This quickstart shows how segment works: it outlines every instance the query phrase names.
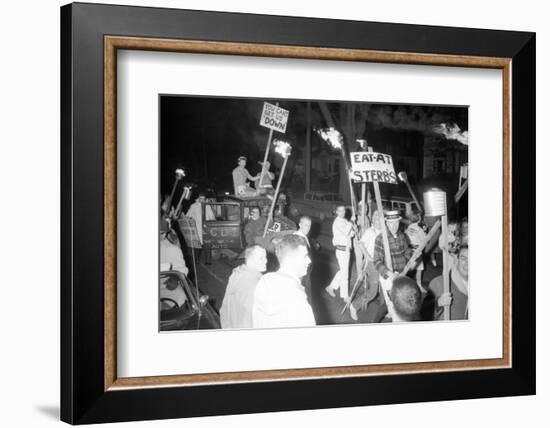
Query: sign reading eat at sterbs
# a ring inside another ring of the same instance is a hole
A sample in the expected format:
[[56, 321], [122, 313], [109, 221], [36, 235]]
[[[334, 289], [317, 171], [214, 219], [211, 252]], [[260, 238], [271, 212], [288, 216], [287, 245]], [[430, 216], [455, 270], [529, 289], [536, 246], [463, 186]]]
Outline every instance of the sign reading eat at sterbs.
[[350, 152], [352, 173], [351, 177], [353, 181], [357, 183], [362, 182], [379, 182], [397, 184], [397, 177], [395, 173], [392, 158], [390, 155], [373, 152]]
[[289, 111], [272, 104], [264, 102], [262, 113], [260, 121], [260, 125], [274, 130], [285, 134], [289, 115]]

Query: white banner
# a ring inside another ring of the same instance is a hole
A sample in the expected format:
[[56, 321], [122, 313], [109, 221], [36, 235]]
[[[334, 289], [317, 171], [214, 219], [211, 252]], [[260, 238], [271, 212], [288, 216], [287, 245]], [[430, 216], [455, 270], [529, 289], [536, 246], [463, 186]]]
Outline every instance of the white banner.
[[272, 104], [265, 102], [264, 103], [262, 114], [260, 121], [260, 125], [274, 130], [283, 133], [285, 133], [289, 115], [289, 111]]
[[362, 182], [380, 182], [397, 184], [397, 177], [394, 170], [393, 161], [391, 155], [373, 152], [350, 152], [352, 173], [351, 177], [353, 181], [357, 183]]

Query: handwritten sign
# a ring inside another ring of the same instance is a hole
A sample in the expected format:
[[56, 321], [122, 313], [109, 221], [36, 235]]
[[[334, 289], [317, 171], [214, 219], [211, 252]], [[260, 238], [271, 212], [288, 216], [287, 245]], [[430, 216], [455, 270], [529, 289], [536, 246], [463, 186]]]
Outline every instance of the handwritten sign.
[[263, 109], [260, 121], [260, 125], [274, 130], [285, 134], [289, 115], [289, 111], [272, 104], [265, 102], [264, 103]]
[[201, 240], [198, 234], [196, 225], [195, 220], [189, 217], [182, 216], [178, 221], [181, 231], [184, 237], [186, 243], [188, 247], [195, 248], [202, 248]]
[[351, 170], [352, 168], [351, 178], [355, 183], [370, 182], [379, 182], [397, 184], [397, 177], [394, 170], [393, 161], [391, 155], [373, 152], [351, 152]]

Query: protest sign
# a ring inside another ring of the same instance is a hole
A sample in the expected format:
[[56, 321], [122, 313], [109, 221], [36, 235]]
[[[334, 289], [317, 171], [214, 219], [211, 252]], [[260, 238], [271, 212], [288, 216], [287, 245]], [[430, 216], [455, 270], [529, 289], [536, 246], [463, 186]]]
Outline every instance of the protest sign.
[[201, 238], [199, 237], [195, 221], [193, 218], [182, 216], [184, 217], [179, 218], [178, 221], [180, 228], [185, 240], [187, 246], [191, 248], [202, 248]]
[[379, 182], [397, 184], [397, 177], [395, 173], [392, 158], [390, 155], [373, 152], [351, 152], [351, 178], [355, 183], [368, 182]]
[[281, 108], [275, 105], [265, 102], [264, 104], [260, 121], [260, 125], [279, 132], [285, 133], [289, 115], [289, 111]]

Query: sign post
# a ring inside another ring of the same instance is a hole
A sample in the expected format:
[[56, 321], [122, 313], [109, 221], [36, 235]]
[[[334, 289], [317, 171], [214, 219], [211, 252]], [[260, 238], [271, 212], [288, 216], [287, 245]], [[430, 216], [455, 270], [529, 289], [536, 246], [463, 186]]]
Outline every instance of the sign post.
[[[443, 279], [443, 293], [450, 293], [450, 263], [448, 255], [448, 243], [447, 220], [447, 208], [446, 193], [438, 189], [432, 189], [424, 193], [424, 204], [427, 217], [428, 216], [441, 216], [441, 235], [443, 247], [442, 249], [443, 269], [442, 273]], [[444, 320], [450, 320], [450, 305], [444, 305]]]
[[390, 155], [373, 152], [372, 147], [368, 147], [368, 152], [351, 152], [351, 159], [352, 179], [356, 182], [372, 182], [375, 194], [377, 209], [381, 217], [383, 224], [381, 225], [385, 259], [386, 266], [389, 270], [393, 271], [389, 241], [383, 213], [383, 209], [379, 185], [380, 182], [397, 184], [397, 177], [394, 170], [392, 158]]
[[265, 238], [271, 219], [272, 221], [274, 208], [277, 200], [288, 159], [291, 153], [292, 148], [290, 144], [284, 141], [276, 140], [274, 143], [276, 147], [275, 151], [280, 154], [284, 158], [283, 163], [275, 191], [266, 223], [264, 229], [263, 233], [263, 237]]
[[265, 164], [268, 159], [269, 151], [273, 136], [273, 131], [275, 130], [279, 132], [285, 133], [289, 115], [289, 111], [278, 107], [278, 102], [272, 104], [264, 102], [262, 113], [260, 120], [260, 125], [270, 129], [261, 171], [260, 178], [257, 188], [257, 193], [259, 193], [265, 173]]

